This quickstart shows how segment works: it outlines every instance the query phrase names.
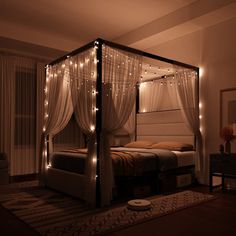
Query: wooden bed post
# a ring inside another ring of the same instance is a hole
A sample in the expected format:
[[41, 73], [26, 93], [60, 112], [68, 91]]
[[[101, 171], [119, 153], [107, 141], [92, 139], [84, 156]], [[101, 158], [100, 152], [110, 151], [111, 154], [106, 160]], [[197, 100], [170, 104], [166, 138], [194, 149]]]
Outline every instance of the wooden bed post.
[[[200, 84], [199, 77], [199, 68], [198, 68], [195, 70], [197, 75], [197, 79], [196, 88], [195, 87], [196, 91], [196, 107], [198, 115], [198, 120], [199, 130], [200, 128], [200, 121], [199, 117], [200, 113], [199, 105], [200, 99], [200, 91], [199, 86], [200, 86], [199, 82]], [[196, 134], [194, 137], [195, 141], [194, 139], [194, 145], [196, 149], [196, 147], [197, 139]]]
[[139, 86], [140, 86], [139, 81], [136, 85], [136, 102], [135, 106], [136, 105], [135, 120], [135, 142], [137, 139], [137, 115], [139, 112], [139, 106], [140, 108], [139, 99], [139, 91], [140, 93]]
[[96, 89], [97, 93], [96, 100], [96, 108], [98, 109], [96, 113], [96, 131], [97, 149], [97, 159], [96, 178], [96, 207], [101, 207], [101, 184], [100, 179], [101, 181], [100, 174], [100, 138], [102, 127], [102, 46], [103, 42], [101, 39], [97, 39], [94, 43], [95, 47], [97, 48], [96, 52], [97, 64], [97, 74]]

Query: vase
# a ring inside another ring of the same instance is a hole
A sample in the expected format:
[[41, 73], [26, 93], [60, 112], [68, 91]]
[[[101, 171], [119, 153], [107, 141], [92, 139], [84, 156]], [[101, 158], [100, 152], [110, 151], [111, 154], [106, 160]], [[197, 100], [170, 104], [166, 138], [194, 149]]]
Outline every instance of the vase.
[[230, 141], [226, 141], [225, 144], [225, 152], [229, 154], [231, 153], [231, 145]]

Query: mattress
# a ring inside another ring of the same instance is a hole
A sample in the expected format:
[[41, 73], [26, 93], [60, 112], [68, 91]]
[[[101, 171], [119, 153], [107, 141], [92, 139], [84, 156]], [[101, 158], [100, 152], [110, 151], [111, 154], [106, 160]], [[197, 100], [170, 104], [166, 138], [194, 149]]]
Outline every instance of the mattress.
[[[138, 176], [148, 172], [158, 171], [161, 172], [174, 169], [181, 167], [194, 165], [194, 151], [178, 152], [180, 151], [171, 151], [159, 149], [128, 148], [120, 147], [111, 148], [111, 153], [113, 165], [113, 172], [115, 176]], [[57, 152], [53, 153], [50, 157], [51, 166], [54, 168], [72, 172], [74, 173], [83, 174], [85, 173], [85, 162], [87, 150], [85, 149], [72, 149], [67, 151]]]

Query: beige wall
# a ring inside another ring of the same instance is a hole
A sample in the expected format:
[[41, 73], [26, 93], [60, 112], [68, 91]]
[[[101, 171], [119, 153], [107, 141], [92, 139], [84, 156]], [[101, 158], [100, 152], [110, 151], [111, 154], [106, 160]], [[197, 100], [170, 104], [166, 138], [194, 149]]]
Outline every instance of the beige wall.
[[[220, 100], [219, 95], [221, 89], [236, 88], [236, 74], [235, 76], [236, 68], [236, 18], [193, 33], [157, 46], [147, 50], [158, 55], [166, 57], [201, 67], [204, 73], [200, 79], [200, 99], [202, 102], [203, 106], [201, 110], [203, 117], [202, 124], [205, 148], [205, 153], [206, 167], [205, 172], [208, 173], [208, 157], [209, 153], [216, 152], [219, 150], [219, 145], [222, 141], [219, 136], [220, 116]], [[233, 151], [236, 152], [236, 139], [232, 144]], [[207, 181], [207, 174], [206, 175], [205, 175]]]
[[46, 47], [25, 42], [13, 39], [2, 37], [0, 35], [0, 52], [9, 52], [18, 55], [29, 57], [37, 58], [37, 59], [47, 63], [52, 61], [65, 54], [66, 52], [64, 51]]

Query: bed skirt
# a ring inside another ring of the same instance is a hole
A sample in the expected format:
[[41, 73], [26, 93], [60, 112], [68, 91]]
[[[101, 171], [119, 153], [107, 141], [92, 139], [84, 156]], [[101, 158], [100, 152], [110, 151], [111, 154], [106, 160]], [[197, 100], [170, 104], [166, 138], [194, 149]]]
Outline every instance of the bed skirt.
[[86, 176], [84, 175], [76, 174], [71, 172], [65, 171], [58, 169], [53, 168], [49, 168], [47, 171], [46, 178], [46, 186], [50, 187], [51, 188], [78, 198], [85, 200], [85, 196], [84, 196], [86, 185]]

